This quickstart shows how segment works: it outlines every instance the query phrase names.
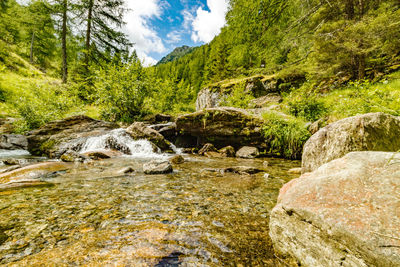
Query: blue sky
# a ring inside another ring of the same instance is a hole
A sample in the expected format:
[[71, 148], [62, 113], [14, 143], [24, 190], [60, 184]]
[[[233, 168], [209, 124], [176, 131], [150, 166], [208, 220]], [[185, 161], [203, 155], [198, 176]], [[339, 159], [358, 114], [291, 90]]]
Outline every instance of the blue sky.
[[135, 45], [139, 57], [148, 65], [154, 64], [164, 56], [170, 52], [176, 47], [184, 45], [195, 46], [210, 42], [215, 36], [219, 34], [220, 30], [225, 24], [225, 15], [228, 9], [228, 0], [125, 0], [130, 11], [125, 17], [126, 24], [124, 30]]

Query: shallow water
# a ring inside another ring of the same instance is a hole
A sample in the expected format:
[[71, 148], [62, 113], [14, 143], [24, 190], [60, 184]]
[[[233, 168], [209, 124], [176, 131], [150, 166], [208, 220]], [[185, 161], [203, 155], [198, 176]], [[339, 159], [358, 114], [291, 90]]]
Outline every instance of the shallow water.
[[[56, 186], [41, 188], [30, 188], [11, 191], [0, 192], [0, 264], [20, 266], [65, 266], [75, 265], [100, 266], [280, 266], [274, 257], [268, 233], [268, 222], [269, 212], [275, 204], [280, 187], [295, 176], [288, 174], [286, 170], [300, 166], [299, 162], [276, 159], [266, 159], [269, 163], [269, 167], [263, 167], [263, 160], [219, 159], [210, 159], [202, 157], [187, 156], [184, 164], [176, 166], [174, 174], [148, 176], [141, 173], [141, 166], [146, 161], [129, 158], [119, 158], [96, 162], [90, 165], [78, 165], [73, 169], [47, 180]], [[204, 172], [204, 168], [220, 168], [233, 166], [249, 166], [264, 169], [270, 174], [270, 178], [265, 179], [262, 173], [255, 175], [221, 174]], [[118, 172], [128, 165], [139, 171], [132, 175], [122, 175]]]

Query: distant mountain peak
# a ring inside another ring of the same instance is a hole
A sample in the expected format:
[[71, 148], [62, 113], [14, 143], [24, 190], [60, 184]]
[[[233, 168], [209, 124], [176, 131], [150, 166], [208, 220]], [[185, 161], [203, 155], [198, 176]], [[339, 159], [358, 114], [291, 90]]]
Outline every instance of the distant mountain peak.
[[157, 65], [170, 62], [177, 60], [190, 53], [193, 51], [194, 47], [190, 47], [186, 45], [179, 47], [177, 47], [170, 53], [166, 56], [161, 59], [157, 64]]

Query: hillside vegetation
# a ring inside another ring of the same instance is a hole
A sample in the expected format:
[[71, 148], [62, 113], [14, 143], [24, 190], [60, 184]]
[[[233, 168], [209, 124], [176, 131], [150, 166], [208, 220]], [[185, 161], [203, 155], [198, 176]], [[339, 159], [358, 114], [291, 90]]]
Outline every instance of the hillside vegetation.
[[[123, 10], [118, 8], [122, 1], [109, 0], [91, 5], [92, 0], [79, 0], [72, 3], [61, 1], [32, 0], [25, 7], [13, 0], [1, 1], [0, 10], [0, 97], [1, 117], [18, 117], [15, 129], [20, 133], [35, 128], [51, 120], [75, 114], [88, 114], [95, 117], [114, 121], [131, 122], [153, 113], [181, 114], [194, 111], [197, 94], [204, 87], [226, 87], [232, 90], [224, 105], [251, 108], [253, 96], [245, 92], [248, 77], [259, 76], [267, 80], [273, 78], [282, 81], [279, 86], [283, 102], [276, 104], [272, 111], [291, 117], [295, 125], [307, 126], [307, 122], [318, 122], [325, 124], [347, 116], [374, 111], [381, 111], [395, 115], [400, 115], [399, 91], [400, 49], [400, 3], [396, 0], [332, 0], [328, 1], [270, 0], [231, 0], [229, 10], [226, 16], [227, 24], [212, 42], [196, 48], [183, 47], [176, 50], [156, 66], [145, 68], [134, 52], [129, 52], [131, 45], [121, 31]], [[78, 25], [86, 25], [85, 31], [77, 32]], [[265, 118], [278, 120], [275, 116], [266, 114]]]

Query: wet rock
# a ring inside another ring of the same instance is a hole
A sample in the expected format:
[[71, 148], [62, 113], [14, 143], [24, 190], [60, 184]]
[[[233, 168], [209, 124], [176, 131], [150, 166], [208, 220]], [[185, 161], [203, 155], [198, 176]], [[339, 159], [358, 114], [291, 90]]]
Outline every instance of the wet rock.
[[264, 169], [265, 168], [269, 167], [269, 162], [268, 161], [264, 161], [263, 164]]
[[263, 124], [263, 120], [257, 117], [254, 117], [244, 110], [233, 108], [223, 107], [219, 108], [207, 109], [178, 117], [176, 122], [178, 134], [188, 135], [198, 139], [197, 145], [203, 145], [207, 143], [211, 143], [220, 147], [229, 146], [238, 147], [248, 145], [254, 145], [263, 147], [264, 139], [261, 133], [261, 127]]
[[11, 171], [6, 173], [0, 174], [0, 184], [12, 183], [28, 180], [36, 179], [53, 172], [61, 171], [69, 169], [70, 165], [68, 163], [58, 162], [44, 162], [40, 163], [31, 165]]
[[284, 186], [280, 191], [278, 203], [271, 213], [270, 226], [270, 234], [276, 251], [282, 256], [295, 257], [303, 266], [400, 266], [400, 216], [398, 210], [400, 203], [399, 195], [400, 187], [400, 157], [399, 153], [377, 152], [352, 152], [343, 157], [323, 165], [313, 172], [304, 174], [300, 178], [293, 180]]
[[[46, 156], [50, 158], [58, 158], [68, 150], [70, 149], [70, 144], [81, 143], [82, 145], [87, 138], [104, 135], [111, 130], [119, 127], [117, 124], [93, 119], [86, 116], [75, 116], [63, 120], [55, 121], [49, 123], [36, 130], [32, 131], [28, 133], [28, 150], [32, 155], [41, 156]], [[79, 147], [73, 150], [79, 151]]]
[[153, 143], [163, 151], [167, 151], [172, 150], [170, 145], [171, 145], [169, 141], [168, 141], [159, 133], [156, 130], [152, 129], [141, 122], [136, 122], [126, 129], [127, 132], [132, 138], [136, 140], [141, 139], [146, 139]]
[[0, 174], [8, 172], [21, 168], [21, 165], [14, 165], [4, 168], [0, 169]]
[[225, 157], [225, 156], [218, 152], [214, 152], [210, 151], [212, 152], [206, 152], [203, 154], [205, 157], [212, 158], [221, 158]]
[[302, 168], [293, 168], [289, 170], [288, 169], [288, 173], [295, 174], [301, 174], [302, 172]]
[[70, 150], [69, 150], [62, 155], [60, 159], [64, 162], [83, 162], [90, 159], [86, 156], [78, 153], [74, 151]]
[[218, 151], [223, 157], [235, 157], [235, 150], [232, 146], [228, 146], [223, 148]]
[[28, 142], [26, 137], [22, 135], [12, 134], [4, 134], [0, 135], [0, 149], [14, 150], [23, 149], [21, 150], [26, 150], [28, 147]]
[[170, 141], [175, 141], [177, 136], [176, 126], [175, 122], [169, 122], [171, 123], [161, 124], [149, 125], [150, 128], [155, 130], [159, 133], [165, 138]]
[[400, 119], [394, 116], [382, 113], [370, 113], [344, 119], [331, 124], [321, 129], [308, 140], [305, 145], [303, 150], [302, 163], [303, 172], [310, 172], [316, 169], [320, 166], [330, 161], [341, 157], [352, 151], [400, 151]]
[[208, 143], [204, 145], [198, 152], [199, 155], [203, 155], [207, 152], [217, 152], [217, 150], [214, 146], [213, 144]]
[[176, 155], [172, 157], [169, 161], [173, 164], [181, 164], [185, 162], [185, 159], [180, 155]]
[[258, 148], [254, 147], [250, 147], [246, 146], [244, 147], [243, 147], [236, 152], [236, 157], [240, 158], [253, 159], [259, 156], [259, 152]]
[[123, 155], [124, 154], [116, 150], [98, 150], [96, 151], [91, 151], [83, 153], [83, 155], [91, 159], [96, 160], [107, 159], [112, 158], [119, 157]]
[[222, 168], [218, 169], [210, 168], [204, 169], [204, 171], [209, 172], [219, 173], [223, 174], [228, 173], [234, 173], [244, 175], [250, 175], [259, 173], [265, 171], [256, 168], [244, 166], [235, 166], [237, 167]]
[[2, 161], [4, 165], [12, 166], [13, 165], [20, 165], [20, 161], [21, 160], [17, 159], [9, 158], [11, 159], [6, 159]]
[[168, 161], [152, 161], [143, 165], [143, 170], [145, 174], [165, 174], [172, 173], [173, 171], [173, 169], [171, 163]]
[[117, 173], [124, 174], [131, 174], [135, 173], [135, 169], [131, 167], [127, 167], [122, 169]]

